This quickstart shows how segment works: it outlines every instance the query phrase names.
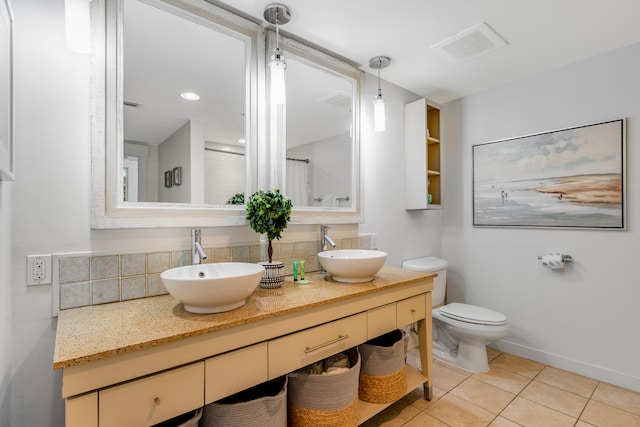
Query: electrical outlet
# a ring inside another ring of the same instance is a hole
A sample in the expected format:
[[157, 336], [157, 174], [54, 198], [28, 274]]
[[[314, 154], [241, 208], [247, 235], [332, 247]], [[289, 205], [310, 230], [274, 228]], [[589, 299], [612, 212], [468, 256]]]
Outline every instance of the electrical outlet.
[[44, 255], [27, 255], [27, 262], [26, 281], [28, 286], [35, 285], [44, 285], [52, 283], [52, 257], [49, 253]]

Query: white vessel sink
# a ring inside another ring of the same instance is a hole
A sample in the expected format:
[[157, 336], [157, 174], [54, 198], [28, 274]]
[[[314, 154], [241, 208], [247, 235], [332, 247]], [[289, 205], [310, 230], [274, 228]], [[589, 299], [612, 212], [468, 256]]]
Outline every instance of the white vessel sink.
[[217, 313], [232, 310], [245, 304], [247, 297], [258, 287], [265, 268], [258, 264], [237, 262], [226, 262], [178, 267], [164, 271], [161, 275], [161, 279], [170, 294], [184, 304], [185, 310], [194, 313]]
[[318, 258], [320, 263], [327, 272], [331, 273], [333, 280], [348, 283], [352, 283], [367, 282], [373, 280], [374, 276], [384, 264], [387, 257], [387, 253], [381, 251], [373, 250], [345, 249], [341, 250], [325, 251], [318, 253]]

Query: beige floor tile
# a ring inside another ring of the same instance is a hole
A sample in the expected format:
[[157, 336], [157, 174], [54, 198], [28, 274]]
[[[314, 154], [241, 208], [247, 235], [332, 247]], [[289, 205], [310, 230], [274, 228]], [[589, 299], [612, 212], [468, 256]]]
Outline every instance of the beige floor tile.
[[416, 416], [402, 427], [448, 427], [448, 425], [429, 415], [422, 412]]
[[580, 420], [578, 420], [574, 427], [598, 427], [593, 425]]
[[509, 354], [503, 353], [491, 362], [491, 367], [497, 367], [517, 374], [528, 378], [532, 379], [546, 366], [540, 363]]
[[431, 401], [424, 399], [423, 388], [421, 385], [402, 398], [404, 402], [414, 406], [419, 410], [422, 411], [430, 406], [446, 394], [446, 391], [434, 386], [433, 389], [433, 395]]
[[435, 358], [434, 359], [434, 364], [440, 365], [446, 367], [446, 368], [454, 371], [466, 377], [467, 377], [473, 374], [473, 372], [463, 369], [451, 363]]
[[500, 415], [509, 420], [526, 427], [573, 427], [577, 420], [564, 414], [549, 408], [519, 397], [517, 397], [512, 403], [508, 405]]
[[473, 375], [473, 378], [486, 383], [490, 384], [507, 391], [516, 394], [523, 390], [530, 381], [530, 379], [496, 367], [492, 367], [487, 373], [477, 373]]
[[598, 382], [595, 380], [566, 371], [559, 369], [547, 366], [540, 373], [536, 378], [536, 380], [579, 395], [589, 398], [597, 386]]
[[503, 353], [499, 350], [495, 349], [491, 347], [487, 347], [487, 357], [489, 362], [490, 362], [500, 355]]
[[506, 391], [494, 386], [472, 378], [468, 378], [462, 383], [455, 387], [450, 393], [474, 404], [495, 414], [499, 414], [515, 397], [515, 394]]
[[446, 391], [449, 391], [466, 379], [469, 376], [459, 372], [452, 368], [440, 363], [433, 363], [433, 374], [434, 378], [433, 385]]
[[431, 406], [425, 410], [425, 413], [453, 427], [485, 427], [495, 418], [494, 414], [467, 401], [449, 393], [437, 401]]
[[640, 393], [635, 392], [606, 383], [599, 383], [591, 399], [635, 414], [640, 416]]
[[362, 427], [377, 427], [381, 426], [388, 427], [397, 427], [402, 426], [421, 412], [418, 409], [400, 400], [364, 423], [363, 422]]
[[594, 400], [590, 400], [580, 418], [580, 420], [599, 427], [623, 427], [640, 426], [640, 416], [604, 404]]
[[546, 384], [538, 381], [534, 380], [521, 392], [519, 396], [534, 402], [566, 414], [574, 418], [578, 418], [587, 403], [588, 399], [584, 397]]
[[499, 416], [487, 427], [520, 427], [520, 425], [509, 420], [505, 418]]

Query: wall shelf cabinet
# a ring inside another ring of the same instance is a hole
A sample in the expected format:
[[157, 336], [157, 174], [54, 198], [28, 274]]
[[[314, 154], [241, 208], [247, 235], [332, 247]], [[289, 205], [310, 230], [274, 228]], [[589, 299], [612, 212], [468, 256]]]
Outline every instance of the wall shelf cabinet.
[[[441, 107], [424, 99], [420, 99], [405, 105], [405, 206], [407, 210], [434, 209], [440, 209], [442, 204], [441, 185]], [[429, 203], [429, 194], [432, 198]]]

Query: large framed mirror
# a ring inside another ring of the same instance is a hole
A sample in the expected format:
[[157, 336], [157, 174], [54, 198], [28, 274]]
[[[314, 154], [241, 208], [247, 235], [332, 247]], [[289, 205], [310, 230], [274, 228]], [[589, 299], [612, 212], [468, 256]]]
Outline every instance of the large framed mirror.
[[92, 0], [92, 76], [92, 175], [93, 198], [92, 223], [93, 228], [209, 226], [245, 225], [242, 197], [258, 188], [258, 146], [262, 138], [258, 131], [260, 97], [259, 70], [264, 68], [264, 30], [256, 24], [202, 0]]
[[[364, 73], [353, 65], [287, 37], [281, 37], [279, 43], [287, 62], [286, 79], [286, 107], [271, 108], [270, 131], [271, 142], [276, 146], [271, 150], [278, 157], [271, 161], [277, 185], [293, 202], [292, 223], [360, 223], [360, 94]], [[268, 57], [275, 46], [275, 33], [269, 32], [266, 53]]]

